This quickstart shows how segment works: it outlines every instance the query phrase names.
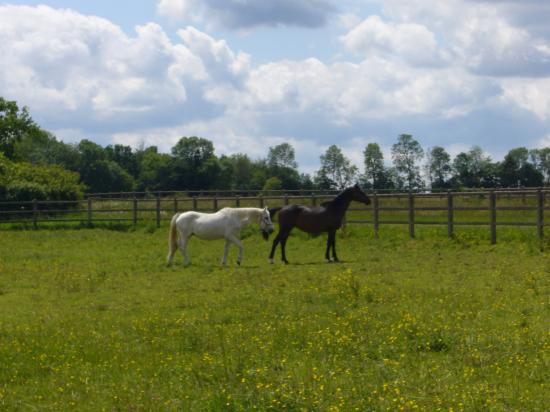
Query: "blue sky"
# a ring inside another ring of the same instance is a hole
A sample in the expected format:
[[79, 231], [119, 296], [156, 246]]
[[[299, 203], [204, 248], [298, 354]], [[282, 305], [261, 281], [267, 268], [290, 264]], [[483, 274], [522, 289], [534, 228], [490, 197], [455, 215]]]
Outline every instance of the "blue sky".
[[477, 144], [498, 161], [509, 149], [519, 146], [535, 147], [550, 146], [550, 26], [550, 5], [547, 1], [433, 0], [283, 0], [268, 2], [261, 0], [184, 0], [116, 1], [96, 0], [92, 1], [0, 1], [0, 95], [29, 107], [34, 120], [64, 141], [72, 142], [87, 138], [102, 144], [156, 145], [167, 152], [181, 136], [199, 135], [213, 141], [218, 154], [244, 152], [257, 159], [266, 155], [269, 146], [288, 141], [295, 146], [299, 168], [310, 173], [318, 168], [320, 154], [331, 144], [338, 144], [359, 167], [364, 147], [370, 142], [379, 142], [389, 162], [391, 146], [401, 133], [411, 133], [426, 149], [439, 144], [454, 155]]

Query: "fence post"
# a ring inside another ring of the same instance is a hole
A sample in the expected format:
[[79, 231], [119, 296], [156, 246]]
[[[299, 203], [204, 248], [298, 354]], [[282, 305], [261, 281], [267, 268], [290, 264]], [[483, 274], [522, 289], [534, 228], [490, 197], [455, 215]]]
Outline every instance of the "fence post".
[[373, 211], [374, 231], [374, 236], [377, 240], [379, 237], [379, 200], [377, 192], [375, 191], [373, 195]]
[[409, 232], [409, 236], [412, 240], [415, 236], [414, 219], [414, 197], [412, 191], [409, 191], [408, 202], [408, 214]]
[[287, 205], [289, 204], [288, 194], [287, 196], [285, 193], [284, 198], [284, 204]]
[[311, 204], [312, 206], [316, 206], [317, 205], [317, 201], [316, 197], [314, 193], [312, 193], [311, 196]]
[[198, 197], [194, 196], [192, 198], [192, 210], [195, 211], [197, 210], [197, 198]]
[[240, 207], [240, 199], [239, 195], [236, 195], [235, 198], [235, 203], [236, 207]]
[[33, 228], [36, 229], [37, 229], [38, 216], [38, 201], [35, 199], [33, 199]]
[[264, 208], [264, 199], [262, 194], [260, 194], [259, 197], [259, 206], [260, 208]]
[[160, 228], [161, 218], [161, 210], [160, 206], [161, 206], [160, 198], [160, 194], [157, 194], [156, 197], [156, 222], [157, 228]]
[[448, 223], [447, 221], [448, 237], [453, 239], [454, 235], [454, 203], [453, 194], [451, 190], [447, 190], [447, 211]]
[[92, 198], [90, 197], [88, 197], [87, 206], [87, 210], [88, 226], [91, 226], [92, 224]]
[[537, 228], [538, 236], [541, 241], [544, 239], [544, 194], [542, 190], [542, 188], [538, 188], [537, 191]]
[[134, 194], [133, 201], [133, 224], [136, 225], [137, 225], [137, 219], [138, 205], [138, 201], [136, 196]]
[[175, 194], [174, 197], [174, 213], [175, 215], [178, 211], [178, 203], [177, 194]]
[[494, 190], [491, 190], [490, 195], [490, 224], [491, 240], [491, 244], [496, 244], [497, 240], [496, 225], [496, 194]]
[[213, 198], [213, 210], [215, 213], [218, 209], [218, 199], [216, 195]]

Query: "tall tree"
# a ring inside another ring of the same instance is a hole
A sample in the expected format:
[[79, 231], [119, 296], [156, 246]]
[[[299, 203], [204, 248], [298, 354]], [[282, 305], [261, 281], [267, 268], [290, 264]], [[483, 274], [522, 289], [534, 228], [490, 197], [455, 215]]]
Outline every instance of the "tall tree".
[[452, 166], [454, 174], [455, 185], [461, 187], [494, 187], [498, 185], [497, 171], [496, 164], [491, 162], [491, 158], [483, 153], [482, 149], [478, 146], [474, 146], [467, 152], [462, 152], [457, 155], [453, 161]]
[[88, 191], [93, 193], [102, 192], [125, 191], [132, 191], [134, 184], [134, 180], [131, 175], [116, 163], [107, 158], [105, 150], [99, 145], [89, 140], [84, 139], [78, 144], [77, 149], [80, 155], [78, 162], [78, 171], [84, 184], [88, 187]]
[[229, 156], [222, 155], [220, 158], [220, 164], [221, 168], [220, 179], [221, 183], [218, 188], [222, 189], [241, 189], [246, 190], [251, 189], [253, 170], [253, 161], [245, 154], [241, 153], [237, 153]]
[[174, 169], [175, 175], [174, 184], [176, 189], [189, 189], [193, 190], [208, 189], [215, 187], [218, 175], [221, 169], [217, 158], [214, 153], [214, 147], [212, 141], [199, 137], [194, 136], [190, 137], [182, 137], [172, 149], [172, 153], [174, 160]]
[[208, 160], [214, 156], [214, 147], [212, 141], [199, 137], [193, 136], [191, 137], [182, 137], [171, 150], [173, 156], [191, 167], [199, 167]]
[[8, 101], [1, 97], [0, 98], [0, 152], [4, 153], [6, 157], [11, 158], [13, 155], [14, 147], [15, 143], [21, 139], [25, 134], [35, 132], [38, 128], [30, 116], [27, 108], [20, 109], [15, 101]]
[[139, 175], [137, 183], [138, 189], [144, 191], [167, 190], [174, 190], [176, 186], [173, 182], [174, 176], [174, 163], [172, 157], [167, 154], [158, 153], [157, 146], [152, 146], [147, 148], [142, 148], [138, 151], [139, 167]]
[[113, 145], [109, 145], [105, 148], [105, 152], [107, 159], [116, 163], [125, 170], [129, 173], [135, 178], [137, 178], [139, 171], [139, 164], [138, 159], [133, 149], [129, 146], [118, 144]]
[[387, 187], [387, 175], [382, 152], [379, 145], [376, 143], [369, 143], [363, 152], [364, 158], [364, 171], [365, 169], [364, 177], [370, 187], [374, 189], [381, 189]]
[[498, 172], [501, 185], [507, 187], [521, 186], [528, 187], [533, 187], [542, 185], [544, 181], [544, 175], [537, 169], [535, 165], [529, 162], [529, 150], [523, 147], [511, 149], [499, 165]]
[[406, 183], [407, 189], [411, 189], [420, 188], [422, 185], [422, 180], [420, 174], [420, 166], [418, 164], [423, 157], [423, 150], [419, 142], [412, 137], [412, 135], [406, 134], [402, 134], [398, 137], [398, 141], [393, 145], [391, 150], [393, 163], [396, 170]]
[[281, 183], [283, 189], [298, 189], [300, 186], [300, 176], [297, 169], [298, 165], [295, 159], [295, 155], [294, 148], [288, 142], [269, 148], [268, 155], [266, 161], [269, 177], [276, 177]]
[[316, 182], [321, 188], [332, 189], [342, 189], [351, 184], [356, 179], [358, 171], [357, 167], [353, 165], [349, 159], [344, 155], [339, 147], [335, 145], [331, 145], [324, 154], [320, 156], [321, 166], [317, 173], [315, 178]]
[[530, 151], [530, 155], [531, 161], [537, 170], [543, 175], [544, 179], [544, 184], [549, 186], [550, 182], [550, 147], [547, 147], [539, 149], [534, 149]]
[[431, 188], [436, 189], [446, 188], [450, 186], [449, 177], [452, 171], [450, 157], [443, 147], [439, 146], [433, 146], [427, 153], [426, 171], [430, 184]]
[[78, 171], [79, 163], [79, 153], [76, 145], [71, 144], [67, 144], [61, 141], [58, 141], [54, 135], [42, 129], [37, 128], [33, 131], [25, 134], [15, 144], [13, 150], [13, 159], [17, 161], [22, 161], [34, 164], [56, 164], [73, 171]]
[[295, 159], [295, 152], [293, 146], [288, 143], [283, 143], [276, 146], [270, 147], [268, 153], [267, 162], [270, 167], [285, 167], [293, 169], [297, 169], [298, 165]]

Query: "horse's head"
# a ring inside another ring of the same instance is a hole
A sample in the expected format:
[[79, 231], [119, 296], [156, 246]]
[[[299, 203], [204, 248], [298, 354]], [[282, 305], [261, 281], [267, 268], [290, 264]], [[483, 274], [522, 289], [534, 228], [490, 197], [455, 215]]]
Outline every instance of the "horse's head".
[[349, 189], [351, 193], [351, 196], [352, 200], [360, 202], [365, 204], [368, 205], [371, 203], [370, 199], [363, 191], [357, 183], [355, 185], [350, 188]]
[[260, 215], [260, 227], [264, 240], [268, 240], [269, 236], [274, 230], [272, 221], [270, 216], [270, 212], [266, 206], [262, 211]]

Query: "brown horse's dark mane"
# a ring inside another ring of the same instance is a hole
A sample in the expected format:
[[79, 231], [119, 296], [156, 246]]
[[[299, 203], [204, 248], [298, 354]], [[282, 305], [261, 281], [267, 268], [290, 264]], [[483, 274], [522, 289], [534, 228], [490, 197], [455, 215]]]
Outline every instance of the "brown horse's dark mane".
[[350, 187], [345, 189], [338, 194], [337, 193], [336, 197], [331, 200], [321, 203], [322, 206], [326, 207], [330, 207], [343, 205], [347, 207], [351, 201], [351, 193], [353, 189], [353, 188]]

